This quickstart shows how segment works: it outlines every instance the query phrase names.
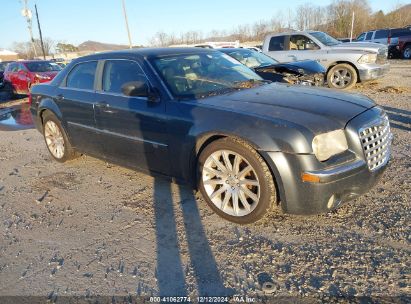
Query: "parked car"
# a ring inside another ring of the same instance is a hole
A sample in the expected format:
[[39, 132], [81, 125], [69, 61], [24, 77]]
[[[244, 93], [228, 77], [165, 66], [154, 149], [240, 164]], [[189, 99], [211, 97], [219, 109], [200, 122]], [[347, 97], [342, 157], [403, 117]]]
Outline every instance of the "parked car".
[[360, 42], [370, 42], [381, 43], [387, 45], [391, 44], [391, 40], [396, 37], [409, 35], [411, 32], [410, 28], [387, 28], [385, 29], [379, 29], [361, 33], [355, 40], [355, 41]]
[[33, 84], [41, 83], [51, 81], [57, 74], [62, 68], [53, 62], [36, 60], [38, 61], [23, 61], [15, 62], [8, 64], [5, 70], [4, 75], [4, 81], [7, 88], [12, 94], [28, 94]]
[[391, 38], [391, 42], [389, 46], [389, 51], [390, 57], [397, 58], [397, 57], [401, 57], [404, 59], [411, 59], [411, 31], [407, 32], [401, 32], [393, 34], [393, 37]]
[[325, 71], [324, 67], [314, 60], [309, 60], [297, 61], [289, 63], [280, 63], [274, 59], [262, 53], [242, 48], [224, 48], [219, 50], [232, 57], [253, 70], [264, 79], [277, 82], [282, 82], [294, 84], [320, 86], [324, 84]]
[[14, 61], [1, 61], [0, 64], [0, 88], [2, 88], [4, 84], [4, 80], [3, 82], [4, 76], [4, 72], [6, 68], [6, 66], [10, 63]]
[[374, 43], [342, 43], [325, 33], [317, 31], [300, 31], [271, 35], [267, 35], [264, 41], [263, 52], [281, 62], [287, 62], [293, 60], [302, 60], [307, 59], [316, 60], [325, 67], [327, 71], [326, 76], [328, 86], [332, 88], [343, 89], [351, 88], [358, 82], [366, 81], [379, 78], [385, 75], [389, 69], [389, 64], [387, 60], [387, 46]]
[[37, 129], [44, 135], [46, 146], [54, 159], [63, 162], [86, 153], [126, 166], [188, 182], [201, 191], [208, 205], [219, 215], [233, 222], [244, 224], [253, 222], [261, 218], [280, 201], [284, 213], [309, 214], [329, 211], [369, 190], [381, 175], [389, 161], [391, 137], [388, 118], [384, 111], [366, 96], [338, 92], [320, 88], [287, 85], [279, 83], [268, 83], [248, 68], [225, 54], [215, 50], [195, 48], [165, 48], [161, 49], [138, 49], [96, 54], [73, 60], [52, 82], [33, 86], [31, 94], [31, 110]]

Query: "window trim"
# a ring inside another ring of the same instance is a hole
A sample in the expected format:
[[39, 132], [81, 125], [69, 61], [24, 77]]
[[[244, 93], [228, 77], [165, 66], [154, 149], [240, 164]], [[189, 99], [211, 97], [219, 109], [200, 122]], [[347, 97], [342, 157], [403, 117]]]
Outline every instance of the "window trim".
[[97, 93], [104, 95], [108, 95], [121, 97], [138, 99], [143, 100], [148, 100], [148, 97], [131, 96], [127, 96], [121, 93], [109, 92], [103, 90], [103, 84], [104, 72], [106, 61], [128, 61], [136, 63], [143, 73], [145, 77], [150, 88], [154, 88], [146, 73], [142, 67], [137, 61], [132, 59], [118, 58], [108, 58], [100, 60], [99, 59], [99, 64], [96, 70], [96, 74], [99, 76], [95, 79], [97, 81], [97, 85], [95, 86], [96, 90], [96, 94]]
[[[287, 51], [311, 51], [320, 50], [321, 48], [319, 44], [313, 39], [305, 34], [301, 33], [302, 34], [293, 34], [289, 35], [289, 42]], [[317, 49], [311, 50], [306, 49], [300, 50], [299, 49], [295, 50], [291, 50], [290, 48], [291, 38], [293, 36], [301, 36], [306, 38], [307, 39], [312, 41], [317, 47]]]

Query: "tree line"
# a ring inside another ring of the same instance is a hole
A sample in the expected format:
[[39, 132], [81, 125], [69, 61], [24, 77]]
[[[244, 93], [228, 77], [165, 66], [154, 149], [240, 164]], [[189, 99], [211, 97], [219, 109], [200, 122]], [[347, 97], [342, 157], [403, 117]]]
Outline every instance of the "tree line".
[[326, 32], [335, 37], [340, 38], [350, 37], [352, 17], [353, 11], [355, 15], [355, 19], [353, 31], [353, 39], [362, 32], [373, 29], [402, 27], [411, 24], [411, 4], [403, 7], [398, 4], [390, 13], [384, 14], [382, 10], [372, 13], [368, 0], [333, 0], [328, 6], [320, 6], [309, 3], [298, 6], [293, 12], [291, 9], [285, 12], [279, 12], [269, 20], [261, 20], [251, 24], [242, 24], [237, 26], [230, 31], [222, 30], [214, 30], [207, 34], [207, 35], [200, 31], [189, 31], [178, 34], [161, 31], [157, 32], [150, 40], [151, 46], [165, 46], [183, 44], [196, 44], [208, 41], [238, 40], [241, 42], [255, 42], [260, 44], [266, 35], [270, 33], [276, 33], [291, 30], [318, 30]]

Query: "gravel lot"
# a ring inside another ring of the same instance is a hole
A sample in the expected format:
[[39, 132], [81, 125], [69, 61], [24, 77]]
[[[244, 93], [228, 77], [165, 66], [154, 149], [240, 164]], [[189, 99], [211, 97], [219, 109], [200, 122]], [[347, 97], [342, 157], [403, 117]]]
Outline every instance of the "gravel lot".
[[[240, 295], [275, 300], [291, 296], [303, 299], [334, 301], [362, 296], [407, 303], [411, 298], [411, 61], [392, 60], [391, 73], [384, 79], [356, 87], [353, 91], [368, 95], [387, 109], [395, 138], [391, 163], [379, 184], [367, 194], [329, 214], [305, 217], [274, 213], [264, 220], [253, 225], [241, 226], [224, 221], [210, 211], [204, 202], [185, 186], [177, 185], [159, 177], [151, 177], [86, 156], [64, 164], [52, 161], [41, 136], [35, 129], [0, 131], [0, 295], [34, 295], [48, 297], [51, 301], [67, 296], [187, 295], [192, 296]], [[0, 130], [6, 130], [10, 127], [0, 122]], [[263, 298], [270, 291], [275, 298]], [[263, 288], [270, 281], [272, 289]], [[6, 113], [7, 109], [0, 109], [0, 115]]]

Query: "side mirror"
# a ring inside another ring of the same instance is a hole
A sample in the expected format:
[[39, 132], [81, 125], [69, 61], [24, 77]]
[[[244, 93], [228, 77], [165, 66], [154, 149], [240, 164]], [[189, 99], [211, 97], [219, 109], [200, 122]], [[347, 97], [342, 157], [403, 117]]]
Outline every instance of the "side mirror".
[[127, 96], [136, 97], [147, 97], [149, 102], [154, 102], [154, 103], [159, 101], [159, 96], [158, 91], [154, 88], [152, 91], [145, 81], [133, 81], [124, 84], [121, 89], [123, 94]]
[[125, 83], [121, 88], [122, 93], [127, 96], [138, 97], [148, 97], [149, 95], [149, 88], [146, 82], [140, 81], [133, 81], [131, 82]]

